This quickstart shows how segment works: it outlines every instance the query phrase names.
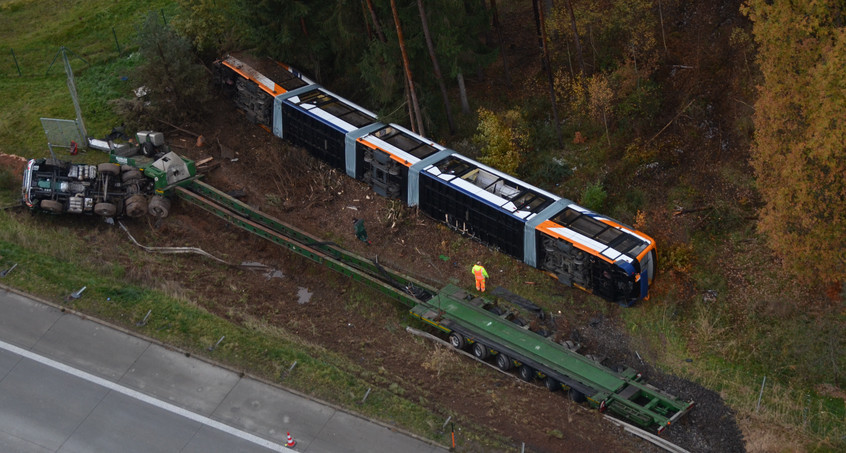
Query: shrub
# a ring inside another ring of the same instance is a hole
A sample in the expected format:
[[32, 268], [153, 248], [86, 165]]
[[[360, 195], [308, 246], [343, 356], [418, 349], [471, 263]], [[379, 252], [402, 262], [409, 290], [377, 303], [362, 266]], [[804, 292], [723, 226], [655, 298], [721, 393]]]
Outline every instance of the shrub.
[[603, 210], [607, 197], [607, 193], [602, 183], [600, 182], [596, 182], [586, 187], [582, 195], [581, 204], [587, 208], [599, 212]]

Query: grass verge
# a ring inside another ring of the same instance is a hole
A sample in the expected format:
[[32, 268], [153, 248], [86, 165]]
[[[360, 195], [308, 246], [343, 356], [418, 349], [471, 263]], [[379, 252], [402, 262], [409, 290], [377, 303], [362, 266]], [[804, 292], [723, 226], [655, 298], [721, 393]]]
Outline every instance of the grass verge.
[[[427, 408], [405, 392], [401, 385], [338, 354], [304, 340], [284, 328], [269, 325], [255, 318], [247, 318], [240, 326], [210, 313], [186, 297], [186, 291], [165, 282], [157, 290], [134, 283], [123, 266], [92, 258], [90, 246], [85, 239], [96, 235], [119, 235], [116, 229], [92, 228], [90, 233], [80, 235], [78, 222], [92, 222], [91, 218], [80, 218], [0, 212], [0, 268], [18, 262], [18, 267], [3, 280], [5, 284], [48, 300], [66, 304], [75, 310], [110, 322], [179, 348], [194, 355], [207, 357], [236, 369], [244, 370], [270, 382], [275, 382], [391, 425], [400, 426], [420, 436], [442, 443], [448, 443], [448, 435], [440, 430], [446, 415], [440, 410]], [[464, 435], [496, 448], [479, 427], [463, 426]], [[86, 289], [81, 298], [66, 303], [65, 297], [85, 285]], [[207, 350], [222, 337], [226, 338], [212, 352]], [[143, 327], [136, 324], [152, 312]], [[365, 405], [360, 403], [369, 390]], [[294, 362], [298, 363], [293, 371], [288, 372]]]

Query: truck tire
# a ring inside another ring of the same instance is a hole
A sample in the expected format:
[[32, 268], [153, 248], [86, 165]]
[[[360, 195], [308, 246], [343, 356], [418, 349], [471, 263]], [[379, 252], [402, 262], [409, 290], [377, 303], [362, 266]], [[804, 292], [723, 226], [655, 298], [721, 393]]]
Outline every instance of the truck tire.
[[140, 217], [147, 213], [148, 207], [147, 200], [143, 195], [139, 194], [135, 194], [128, 198], [125, 203], [125, 211], [127, 215], [132, 218]]
[[102, 173], [114, 176], [120, 174], [120, 167], [118, 164], [110, 163], [102, 163], [98, 165], [98, 173]]
[[585, 401], [586, 401], [586, 399], [585, 395], [581, 392], [573, 388], [570, 388], [569, 392], [568, 390], [568, 395], [570, 400], [576, 403], [581, 403]]
[[466, 342], [464, 338], [463, 335], [457, 332], [452, 332], [449, 336], [449, 340], [451, 345], [456, 349], [461, 349], [465, 348]]
[[504, 371], [510, 370], [513, 366], [513, 362], [511, 358], [505, 354], [499, 353], [496, 358], [496, 363], [497, 367]]
[[56, 213], [56, 214], [64, 212], [64, 207], [62, 203], [58, 201], [52, 200], [41, 200], [39, 207], [43, 210], [52, 213]]
[[153, 196], [148, 205], [148, 211], [150, 215], [154, 217], [159, 219], [164, 218], [168, 216], [171, 203], [169, 199], [160, 195]]
[[137, 170], [131, 169], [126, 171], [121, 174], [121, 179], [123, 183], [127, 183], [132, 182], [136, 180], [142, 180], [144, 177], [142, 173]]
[[555, 379], [551, 377], [547, 376], [544, 381], [544, 383], [546, 387], [550, 392], [554, 392], [560, 390], [561, 388], [561, 384]]
[[527, 382], [531, 382], [535, 376], [535, 370], [527, 365], [522, 365], [519, 369], [519, 375], [521, 379]]
[[477, 341], [473, 346], [473, 355], [477, 358], [481, 360], [485, 360], [489, 355], [489, 350], [487, 346]]
[[117, 210], [116, 204], [109, 203], [99, 203], [95, 204], [94, 208], [94, 212], [99, 215], [105, 217], [112, 217], [116, 214]]

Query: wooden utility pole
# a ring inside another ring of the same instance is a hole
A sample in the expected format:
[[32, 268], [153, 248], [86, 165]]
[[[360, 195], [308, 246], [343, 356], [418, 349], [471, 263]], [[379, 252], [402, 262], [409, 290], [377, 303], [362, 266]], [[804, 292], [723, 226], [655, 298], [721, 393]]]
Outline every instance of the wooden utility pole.
[[490, 0], [490, 4], [493, 24], [496, 30], [503, 64], [503, 69], [506, 80], [506, 83], [508, 87], [512, 86], [509, 68], [506, 56], [502, 30], [498, 15], [496, 0]]
[[424, 34], [430, 57], [432, 61], [434, 73], [440, 88], [446, 113], [450, 134], [454, 133], [455, 128], [447, 91], [440, 69], [431, 37], [429, 29], [426, 15], [422, 0], [417, 0], [418, 7]]
[[[412, 129], [420, 135], [425, 135], [422, 118], [416, 94], [409, 62], [402, 32], [395, 0], [390, 0], [392, 11], [397, 32], [398, 41], [401, 52], [403, 64], [409, 87], [410, 95], [415, 118], [410, 118]], [[416, 131], [415, 128], [415, 119], [416, 121]]]
[[559, 146], [563, 146], [561, 131], [557, 113], [556, 99], [551, 65], [550, 63], [545, 24], [542, 5], [538, 3], [542, 0], [534, 0], [539, 17], [539, 22], [541, 34], [542, 54], [543, 62], [547, 72], [550, 94], [550, 99], [555, 127], [558, 143]]
[[570, 15], [571, 25], [575, 47], [577, 63], [579, 68], [580, 74], [584, 75], [585, 73], [584, 62], [582, 50], [578, 33], [574, 9], [572, 4], [572, 0], [566, 0], [568, 10]]

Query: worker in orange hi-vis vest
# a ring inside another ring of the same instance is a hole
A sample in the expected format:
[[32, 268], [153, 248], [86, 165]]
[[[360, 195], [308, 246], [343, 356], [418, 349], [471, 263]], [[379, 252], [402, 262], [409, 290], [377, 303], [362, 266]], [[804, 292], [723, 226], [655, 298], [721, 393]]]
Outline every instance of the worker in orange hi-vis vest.
[[484, 267], [482, 266], [480, 261], [477, 261], [476, 265], [472, 269], [472, 273], [474, 274], [476, 283], [476, 289], [482, 292], [486, 291], [485, 290], [485, 279], [489, 277]]

